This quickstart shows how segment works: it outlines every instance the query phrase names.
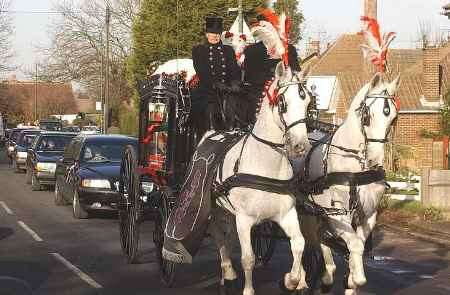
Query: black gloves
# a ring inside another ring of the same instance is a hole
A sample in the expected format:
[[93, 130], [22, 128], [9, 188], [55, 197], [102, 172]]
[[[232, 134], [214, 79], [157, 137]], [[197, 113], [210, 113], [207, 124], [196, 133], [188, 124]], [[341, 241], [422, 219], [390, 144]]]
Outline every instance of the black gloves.
[[238, 81], [232, 81], [231, 84], [230, 89], [229, 89], [231, 93], [232, 93], [236, 94], [241, 92], [241, 83]]

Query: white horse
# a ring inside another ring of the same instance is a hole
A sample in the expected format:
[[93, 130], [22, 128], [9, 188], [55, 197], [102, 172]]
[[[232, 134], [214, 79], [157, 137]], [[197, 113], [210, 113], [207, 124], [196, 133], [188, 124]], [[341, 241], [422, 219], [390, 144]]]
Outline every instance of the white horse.
[[[293, 171], [287, 155], [286, 148], [300, 153], [309, 147], [305, 120], [310, 97], [302, 84], [300, 74], [294, 74], [280, 62], [276, 69], [275, 78], [262, 101], [261, 107], [251, 135], [240, 140], [225, 156], [222, 171], [222, 180], [234, 175], [235, 164], [239, 159], [238, 173], [250, 174], [278, 180], [290, 180], [293, 176]], [[284, 276], [283, 284], [286, 289], [293, 290], [306, 288], [305, 275], [301, 261], [305, 242], [300, 230], [296, 206], [296, 198], [290, 194], [275, 193], [247, 187], [235, 187], [230, 190], [227, 200], [220, 198], [217, 203], [220, 208], [216, 209], [209, 231], [219, 248], [222, 272], [221, 284], [225, 286], [226, 292], [234, 292], [226, 287], [234, 285], [237, 275], [231, 263], [229, 243], [229, 237], [224, 233], [222, 219], [223, 209], [235, 216], [236, 227], [241, 248], [241, 261], [245, 277], [243, 295], [251, 295], [255, 293], [252, 280], [252, 275], [255, 264], [255, 256], [252, 248], [251, 237], [251, 228], [265, 220], [270, 220], [279, 224], [290, 239], [293, 258], [292, 270]], [[270, 99], [278, 101], [271, 104]], [[217, 181], [220, 181], [218, 172]]]
[[[393, 121], [397, 117], [398, 111], [394, 96], [399, 86], [400, 80], [398, 76], [392, 83], [384, 82], [380, 74], [376, 74], [371, 81], [360, 90], [352, 102], [346, 120], [336, 131], [333, 137], [326, 158], [327, 166], [327, 174], [335, 172], [348, 172], [357, 173], [383, 166], [384, 156], [384, 146]], [[349, 251], [349, 273], [346, 290], [346, 294], [356, 294], [357, 287], [364, 285], [367, 280], [364, 272], [363, 255], [365, 242], [376, 224], [377, 208], [385, 189], [384, 180], [357, 187], [361, 212], [359, 221], [355, 231], [353, 225], [355, 211], [349, 208], [350, 196], [350, 186], [344, 185], [333, 185], [328, 189], [324, 190], [323, 194], [313, 196], [314, 201], [320, 205], [348, 210], [346, 215], [332, 215], [328, 217], [328, 223], [336, 235], [344, 240]], [[321, 248], [325, 262], [325, 270], [321, 279], [323, 286], [330, 288], [333, 283], [336, 268], [330, 248], [322, 244]], [[307, 239], [318, 232], [318, 220], [314, 218], [311, 224], [311, 218], [304, 218], [302, 228]], [[312, 170], [320, 165], [317, 161], [309, 166]]]

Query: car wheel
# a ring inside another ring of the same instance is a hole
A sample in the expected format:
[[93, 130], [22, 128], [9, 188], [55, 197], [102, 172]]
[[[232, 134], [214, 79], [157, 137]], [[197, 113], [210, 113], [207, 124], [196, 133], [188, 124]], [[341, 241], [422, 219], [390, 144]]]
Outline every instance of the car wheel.
[[83, 209], [79, 201], [79, 197], [77, 192], [75, 191], [73, 198], [73, 202], [72, 204], [73, 210], [73, 214], [74, 218], [79, 219], [84, 219], [88, 218], [88, 212]]
[[41, 185], [39, 181], [34, 173], [31, 173], [31, 187], [32, 191], [40, 191], [41, 189]]
[[31, 184], [32, 180], [31, 177], [31, 173], [28, 168], [27, 170], [26, 168], [26, 182], [27, 184]]
[[56, 181], [55, 186], [55, 190], [54, 195], [55, 193], [54, 200], [55, 205], [60, 206], [67, 205], [67, 203], [64, 198], [61, 191], [60, 190], [58, 183]]

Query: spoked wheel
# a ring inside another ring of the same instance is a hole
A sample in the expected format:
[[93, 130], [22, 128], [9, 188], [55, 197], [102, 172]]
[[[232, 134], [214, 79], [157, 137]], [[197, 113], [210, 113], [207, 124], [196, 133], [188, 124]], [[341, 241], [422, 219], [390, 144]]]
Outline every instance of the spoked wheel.
[[139, 239], [140, 232], [139, 228], [141, 220], [143, 207], [140, 194], [140, 176], [137, 170], [138, 164], [136, 150], [131, 146], [127, 146], [125, 149], [121, 164], [119, 187], [120, 196], [119, 207], [119, 223], [120, 237], [122, 249], [129, 263], [135, 263], [138, 261]]
[[266, 265], [270, 260], [273, 255], [275, 249], [276, 241], [276, 236], [277, 229], [275, 224], [271, 221], [267, 221], [253, 227], [251, 234], [253, 251], [255, 252], [256, 265]]
[[175, 278], [176, 269], [177, 263], [164, 259], [162, 255], [162, 251], [164, 239], [164, 232], [172, 207], [171, 200], [171, 196], [165, 192], [161, 192], [158, 213], [155, 220], [155, 228], [153, 236], [154, 241], [156, 249], [157, 257], [160, 268], [161, 281], [168, 287], [173, 286]]

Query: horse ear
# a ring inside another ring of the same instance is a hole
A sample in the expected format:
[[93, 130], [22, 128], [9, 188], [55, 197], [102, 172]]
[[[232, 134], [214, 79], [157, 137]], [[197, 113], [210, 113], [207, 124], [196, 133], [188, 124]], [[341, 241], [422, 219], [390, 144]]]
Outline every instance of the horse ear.
[[370, 86], [369, 90], [374, 88], [379, 85], [382, 81], [381, 75], [380, 73], [376, 73], [373, 78], [372, 78], [370, 82]]
[[401, 77], [399, 73], [398, 76], [389, 84], [388, 88], [388, 92], [392, 95], [394, 95], [396, 93], [400, 86], [401, 82]]
[[284, 78], [286, 74], [286, 70], [283, 62], [281, 61], [277, 64], [275, 72], [275, 77], [276, 79], [280, 79]]

